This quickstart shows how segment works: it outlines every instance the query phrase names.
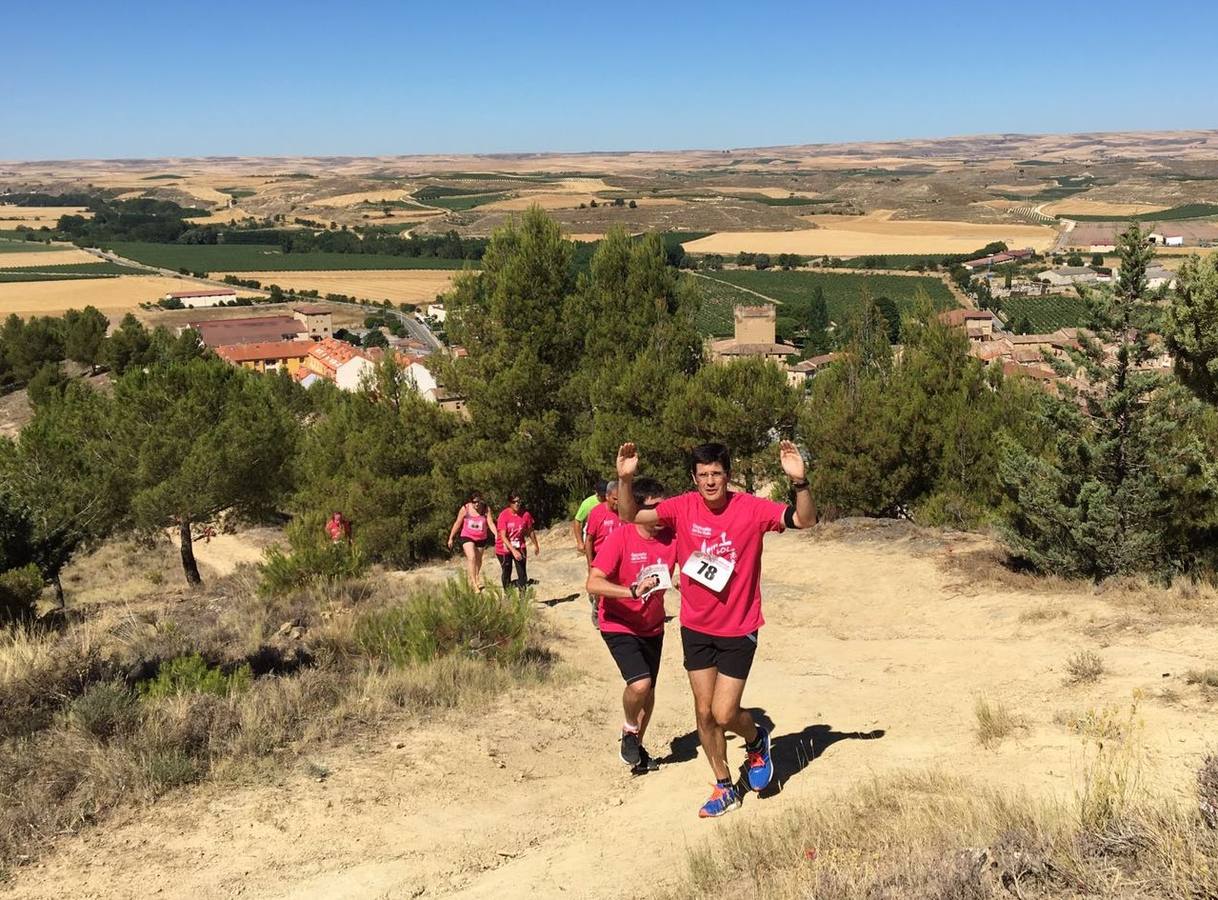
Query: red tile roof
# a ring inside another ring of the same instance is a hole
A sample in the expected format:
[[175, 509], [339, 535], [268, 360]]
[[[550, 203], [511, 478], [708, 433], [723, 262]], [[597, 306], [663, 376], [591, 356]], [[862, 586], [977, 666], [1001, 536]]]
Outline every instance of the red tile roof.
[[233, 363], [252, 361], [290, 359], [288, 358], [303, 359], [314, 345], [312, 341], [273, 341], [219, 346], [214, 348], [217, 355], [226, 360]]
[[190, 322], [188, 326], [198, 331], [203, 342], [210, 347], [238, 344], [288, 340], [294, 339], [304, 332], [303, 323], [289, 316], [262, 316]]
[[308, 355], [318, 360], [328, 369], [335, 370], [344, 364], [357, 357], [369, 359], [369, 354], [345, 341], [333, 338], [326, 338], [319, 342], [311, 342]]

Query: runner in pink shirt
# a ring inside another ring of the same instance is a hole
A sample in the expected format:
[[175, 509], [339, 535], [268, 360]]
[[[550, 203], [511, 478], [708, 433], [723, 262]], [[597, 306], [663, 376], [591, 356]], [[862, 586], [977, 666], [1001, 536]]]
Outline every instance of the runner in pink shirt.
[[703, 817], [719, 816], [741, 805], [741, 788], [733, 783], [727, 763], [726, 730], [746, 740], [748, 788], [760, 792], [769, 785], [773, 772], [769, 735], [740, 704], [757, 645], [759, 627], [763, 624], [760, 589], [762, 539], [765, 532], [812, 527], [818, 516], [809, 489], [804, 461], [793, 442], [780, 443], [780, 463], [791, 484], [795, 502], [792, 507], [729, 489], [731, 467], [729, 450], [721, 444], [705, 444], [693, 449], [690, 470], [696, 490], [663, 501], [654, 509], [639, 509], [631, 487], [639, 464], [634, 443], [623, 444], [616, 459], [620, 488], [618, 509], [623, 522], [666, 525], [673, 528], [681, 574], [681, 630], [685, 664], [694, 697], [699, 740], [717, 781], [713, 793], [698, 814]]
[[479, 593], [483, 590], [481, 571], [484, 551], [491, 543], [492, 536], [497, 538], [496, 528], [491, 520], [490, 511], [480, 492], [474, 490], [458, 512], [450, 531], [447, 544], [450, 551], [459, 535], [459, 542], [467, 562], [467, 577], [472, 588]]
[[[624, 722], [620, 737], [620, 757], [637, 775], [659, 768], [642, 744], [655, 702], [655, 687], [663, 646], [665, 616], [664, 595], [676, 562], [676, 549], [672, 532], [658, 524], [624, 525], [614, 530], [601, 544], [587, 578], [587, 590], [598, 600], [598, 627], [626, 684], [623, 695]], [[634, 500], [639, 509], [654, 509], [666, 492], [654, 479], [642, 478], [633, 481]]]
[[[617, 513], [618, 505], [618, 481], [612, 480], [607, 483], [603, 502], [594, 507], [589, 514], [586, 522], [583, 548], [589, 572], [591, 570], [596, 552], [604, 541], [621, 523]], [[593, 625], [598, 628], [597, 598], [590, 594], [588, 599], [592, 605], [591, 615]]]
[[514, 564], [517, 572], [516, 586], [522, 590], [528, 585], [527, 566], [527, 539], [532, 538], [535, 554], [540, 551], [531, 514], [524, 510], [520, 496], [514, 492], [509, 495], [508, 505], [500, 512], [496, 525], [497, 529], [495, 550], [501, 565], [501, 583], [505, 591], [512, 583], [512, 569]]

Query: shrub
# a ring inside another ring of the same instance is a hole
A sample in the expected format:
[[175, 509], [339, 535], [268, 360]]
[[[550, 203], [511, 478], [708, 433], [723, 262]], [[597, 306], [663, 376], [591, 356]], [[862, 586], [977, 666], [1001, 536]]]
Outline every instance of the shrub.
[[171, 659], [161, 665], [156, 677], [141, 683], [139, 688], [142, 698], [151, 699], [194, 693], [211, 694], [217, 696], [225, 696], [247, 690], [253, 680], [249, 664], [243, 664], [227, 675], [218, 667], [209, 667], [200, 655], [196, 653]]
[[1076, 684], [1096, 681], [1105, 671], [1105, 667], [1101, 658], [1092, 651], [1081, 651], [1070, 657], [1067, 663], [1068, 678], [1066, 680], [1066, 684]]
[[20, 568], [11, 569], [0, 574], [0, 625], [18, 621], [28, 621], [35, 616], [37, 602], [41, 595], [43, 587], [43, 579], [37, 566], [32, 563]]
[[355, 643], [359, 650], [374, 660], [382, 660], [395, 666], [424, 662], [450, 654], [489, 659], [504, 663], [516, 662], [524, 658], [533, 608], [531, 592], [502, 592], [490, 586], [478, 594], [463, 580], [453, 579], [441, 586], [425, 588], [404, 604], [368, 612], [357, 620], [354, 631]]
[[268, 548], [262, 565], [259, 593], [265, 596], [279, 595], [304, 587], [329, 584], [359, 578], [368, 568], [367, 558], [356, 545], [345, 543], [333, 544], [307, 543], [288, 554], [276, 547]]
[[983, 697], [977, 699], [975, 713], [977, 721], [976, 733], [979, 741], [983, 746], [990, 747], [999, 743], [1019, 729], [1027, 727], [1024, 719], [1010, 711], [1001, 701], [992, 703]]
[[1208, 827], [1213, 828], [1218, 828], [1218, 754], [1209, 754], [1205, 758], [1197, 776], [1197, 784], [1199, 805], [1202, 816]]
[[92, 685], [70, 705], [68, 715], [69, 721], [76, 727], [103, 742], [132, 730], [139, 723], [139, 709], [134, 694], [124, 685], [118, 682], [105, 682]]

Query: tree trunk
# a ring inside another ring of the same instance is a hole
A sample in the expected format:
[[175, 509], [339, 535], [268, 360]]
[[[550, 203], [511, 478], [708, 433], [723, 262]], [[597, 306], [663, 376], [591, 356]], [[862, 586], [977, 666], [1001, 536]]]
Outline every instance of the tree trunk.
[[59, 572], [55, 572], [52, 581], [55, 591], [58, 608], [62, 610], [66, 608], [65, 596]]
[[201, 584], [201, 579], [193, 551], [193, 546], [191, 532], [191, 523], [188, 517], [182, 517], [180, 525], [180, 547], [183, 569], [188, 584], [193, 585]]

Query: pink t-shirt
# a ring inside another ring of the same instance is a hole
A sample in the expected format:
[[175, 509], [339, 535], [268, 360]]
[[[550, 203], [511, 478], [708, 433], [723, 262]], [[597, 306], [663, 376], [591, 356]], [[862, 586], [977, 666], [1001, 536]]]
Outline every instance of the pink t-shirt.
[[[665, 564], [670, 571], [676, 562], [677, 550], [672, 532], [666, 529], [651, 537], [641, 536], [635, 526], [623, 524], [604, 540], [593, 561], [593, 566], [606, 574], [609, 580], [617, 585], [628, 586], [634, 582], [642, 568], [659, 563]], [[598, 604], [598, 624], [602, 632], [632, 634], [643, 638], [661, 634], [664, 627], [664, 592], [655, 592], [645, 599], [624, 599], [601, 597]]]
[[764, 533], [784, 531], [785, 504], [754, 497], [750, 494], [728, 491], [728, 503], [718, 512], [710, 510], [698, 492], [690, 492], [664, 500], [655, 508], [660, 520], [675, 532], [678, 564], [682, 566], [696, 550], [733, 561], [734, 569], [724, 589], [717, 593], [682, 574], [680, 587], [681, 603], [680, 623], [686, 628], [719, 637], [736, 637], [754, 633], [763, 623], [760, 588], [762, 540]]
[[590, 542], [594, 558], [604, 540], [620, 525], [621, 521], [617, 513], [610, 509], [607, 503], [602, 502], [593, 509], [589, 515], [586, 527], [586, 541]]
[[533, 518], [527, 510], [520, 516], [509, 507], [505, 507], [498, 516], [496, 523], [496, 554], [501, 555], [509, 555], [508, 543], [523, 554], [527, 555], [525, 539], [533, 526]]

